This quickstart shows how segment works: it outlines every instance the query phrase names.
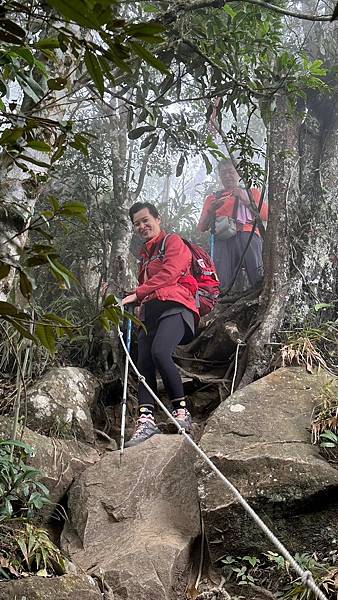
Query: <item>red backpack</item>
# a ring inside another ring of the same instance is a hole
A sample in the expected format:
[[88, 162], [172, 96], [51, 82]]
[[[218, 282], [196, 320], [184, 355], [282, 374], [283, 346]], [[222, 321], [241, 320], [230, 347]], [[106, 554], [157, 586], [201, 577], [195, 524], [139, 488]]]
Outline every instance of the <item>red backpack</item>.
[[[220, 293], [220, 285], [215, 266], [209, 254], [200, 246], [192, 242], [182, 238], [183, 242], [188, 246], [192, 254], [192, 275], [196, 280], [198, 285], [198, 289], [196, 301], [199, 312], [201, 317], [209, 313], [214, 307]], [[165, 254], [165, 243], [170, 234], [165, 236], [162, 242], [159, 253], [162, 258]]]

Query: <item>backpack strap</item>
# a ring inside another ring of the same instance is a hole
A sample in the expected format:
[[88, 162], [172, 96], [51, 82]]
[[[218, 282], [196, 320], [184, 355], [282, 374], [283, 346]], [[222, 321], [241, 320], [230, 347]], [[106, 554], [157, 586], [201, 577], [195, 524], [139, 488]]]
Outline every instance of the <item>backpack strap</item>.
[[237, 196], [235, 199], [232, 215], [232, 219], [236, 221], [237, 220], [237, 216], [239, 203], [239, 199]]
[[163, 259], [165, 255], [165, 247], [167, 239], [173, 234], [166, 234], [166, 235], [163, 239], [160, 247], [159, 254], [158, 253], [157, 258], [159, 255], [160, 260], [164, 260]]
[[143, 268], [147, 267], [148, 264], [154, 260], [158, 259], [163, 260], [163, 259], [165, 255], [165, 246], [167, 238], [172, 234], [167, 234], [163, 239], [159, 248], [157, 252], [149, 258], [141, 261], [141, 267]]

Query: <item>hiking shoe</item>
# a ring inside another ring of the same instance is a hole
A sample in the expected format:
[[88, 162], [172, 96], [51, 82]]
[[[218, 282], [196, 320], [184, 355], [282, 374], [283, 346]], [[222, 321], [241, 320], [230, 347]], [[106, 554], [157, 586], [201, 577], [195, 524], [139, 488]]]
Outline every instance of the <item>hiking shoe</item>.
[[[192, 418], [190, 412], [185, 408], [179, 408], [172, 411], [172, 416], [177, 420], [179, 424], [188, 434], [192, 432]], [[172, 421], [168, 419], [167, 424], [167, 429], [168, 433], [178, 433], [178, 430], [176, 426]]]
[[161, 433], [159, 429], [156, 425], [152, 416], [146, 415], [138, 418], [135, 429], [132, 436], [129, 441], [125, 444], [124, 448], [132, 447], [148, 439], [154, 435]]

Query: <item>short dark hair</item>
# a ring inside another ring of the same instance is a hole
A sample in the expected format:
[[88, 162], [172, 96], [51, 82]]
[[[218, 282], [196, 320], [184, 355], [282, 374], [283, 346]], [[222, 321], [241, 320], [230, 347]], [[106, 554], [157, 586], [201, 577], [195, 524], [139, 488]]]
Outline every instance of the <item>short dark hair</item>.
[[132, 223], [133, 223], [133, 216], [138, 212], [143, 209], [148, 209], [150, 214], [155, 218], [159, 218], [159, 213], [156, 207], [152, 204], [148, 202], [143, 203], [141, 202], [137, 202], [133, 204], [129, 210], [129, 216]]

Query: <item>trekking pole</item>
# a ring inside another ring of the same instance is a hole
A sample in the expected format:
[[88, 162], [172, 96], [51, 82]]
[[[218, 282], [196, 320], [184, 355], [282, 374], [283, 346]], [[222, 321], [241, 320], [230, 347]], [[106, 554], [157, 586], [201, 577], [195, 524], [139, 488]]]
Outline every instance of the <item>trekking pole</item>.
[[126, 417], [127, 399], [128, 376], [129, 366], [129, 355], [131, 344], [132, 322], [131, 320], [128, 320], [127, 326], [126, 341], [126, 346], [128, 350], [128, 354], [126, 354], [125, 367], [124, 373], [123, 392], [121, 407], [121, 420], [120, 443], [120, 467], [122, 463], [122, 457], [124, 450], [125, 428]]
[[212, 260], [214, 261], [214, 251], [215, 243], [216, 223], [216, 215], [214, 215], [211, 222], [211, 226], [210, 245], [210, 255]]

